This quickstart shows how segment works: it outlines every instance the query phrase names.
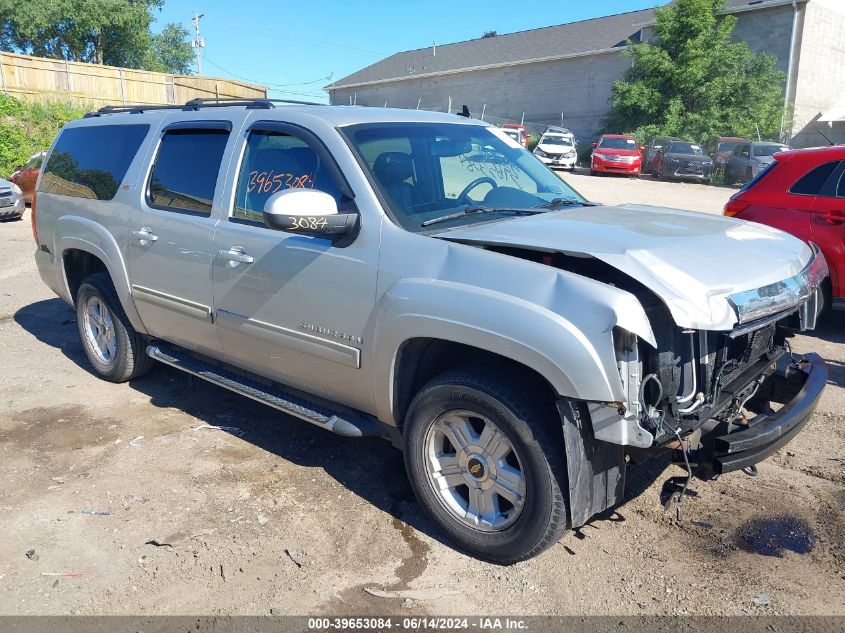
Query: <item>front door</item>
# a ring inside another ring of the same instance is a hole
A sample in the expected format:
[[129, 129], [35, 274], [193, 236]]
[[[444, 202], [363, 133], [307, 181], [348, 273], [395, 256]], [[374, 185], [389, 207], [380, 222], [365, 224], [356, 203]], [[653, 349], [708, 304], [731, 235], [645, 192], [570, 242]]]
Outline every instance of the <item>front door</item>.
[[223, 156], [230, 134], [228, 123], [220, 122], [216, 124], [180, 122], [164, 128], [155, 155], [152, 167], [144, 182], [141, 206], [131, 211], [127, 257], [133, 299], [146, 328], [153, 335], [187, 348], [213, 355], [220, 355], [220, 345], [213, 319], [211, 277], [213, 232], [216, 219], [212, 213]]
[[371, 316], [375, 300], [379, 227], [362, 221], [358, 235], [335, 240], [270, 229], [263, 222], [262, 214], [266, 201], [273, 193], [290, 188], [312, 188], [331, 194], [344, 212], [355, 211], [352, 193], [329, 152], [313, 134], [297, 126], [271, 122], [252, 125], [235, 154], [242, 157], [235, 181], [229, 217], [221, 220], [215, 232], [213, 277], [215, 314], [224, 351], [231, 363], [280, 382], [366, 411], [372, 402], [371, 368], [365, 369], [372, 350]]

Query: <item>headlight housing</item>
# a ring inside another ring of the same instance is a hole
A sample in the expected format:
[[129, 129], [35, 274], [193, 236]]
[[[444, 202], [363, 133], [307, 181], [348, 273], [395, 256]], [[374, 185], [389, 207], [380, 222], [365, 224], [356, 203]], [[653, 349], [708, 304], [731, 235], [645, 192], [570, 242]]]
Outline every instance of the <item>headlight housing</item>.
[[782, 312], [800, 305], [812, 297], [829, 273], [828, 266], [823, 254], [815, 244], [809, 243], [814, 255], [802, 271], [793, 277], [760, 288], [734, 293], [727, 298], [736, 311], [740, 324], [742, 324]]
[[535, 148], [533, 152], [536, 156], [541, 157], [547, 157], [547, 154], [538, 148]]

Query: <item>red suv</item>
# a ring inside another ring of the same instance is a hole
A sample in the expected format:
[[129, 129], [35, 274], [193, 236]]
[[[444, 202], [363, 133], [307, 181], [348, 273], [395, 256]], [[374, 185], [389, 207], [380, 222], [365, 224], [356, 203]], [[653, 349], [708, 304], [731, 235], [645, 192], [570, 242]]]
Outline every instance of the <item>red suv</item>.
[[626, 135], [617, 135], [607, 134], [600, 137], [599, 141], [593, 144], [593, 150], [591, 162], [591, 175], [610, 173], [623, 174], [638, 177], [642, 167], [642, 150], [634, 137]]
[[845, 309], [845, 145], [820, 148], [779, 152], [774, 155], [775, 160], [731, 198], [724, 209], [723, 214], [768, 225], [783, 230], [808, 242], [813, 242], [821, 249], [829, 264], [832, 306], [836, 309]]

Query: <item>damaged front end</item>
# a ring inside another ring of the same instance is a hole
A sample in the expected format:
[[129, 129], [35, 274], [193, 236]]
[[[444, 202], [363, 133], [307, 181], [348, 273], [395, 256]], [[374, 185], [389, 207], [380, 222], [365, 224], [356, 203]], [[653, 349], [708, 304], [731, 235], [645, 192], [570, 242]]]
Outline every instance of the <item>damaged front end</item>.
[[796, 332], [813, 329], [823, 303], [821, 284], [828, 271], [822, 256], [816, 252], [807, 267], [797, 276], [769, 287], [729, 297], [738, 315], [736, 327], [730, 331], [712, 331], [677, 327], [667, 309], [630, 281], [626, 288], [641, 298], [656, 338], [656, 347], [617, 326], [613, 332], [616, 359], [625, 394], [625, 402], [585, 403], [592, 427], [591, 434], [572, 422], [578, 414], [563, 415], [565, 439], [585, 444], [585, 455], [573, 455], [567, 441], [567, 458], [574, 461], [569, 470], [573, 525], [581, 525], [591, 516], [621, 502], [624, 486], [624, 472], [618, 473], [619, 448], [634, 463], [671, 450], [674, 461], [688, 470], [688, 477], [677, 480], [674, 498], [680, 501], [692, 476], [705, 479], [741, 469], [752, 475], [755, 466], [791, 440], [811, 418], [826, 383], [828, 370], [818, 354], [793, 354], [788, 341]]

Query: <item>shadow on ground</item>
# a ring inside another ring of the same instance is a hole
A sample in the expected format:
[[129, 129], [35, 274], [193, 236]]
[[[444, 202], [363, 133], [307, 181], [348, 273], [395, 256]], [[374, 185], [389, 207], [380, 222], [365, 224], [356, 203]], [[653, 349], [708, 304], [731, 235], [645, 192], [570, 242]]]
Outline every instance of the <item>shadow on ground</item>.
[[[158, 407], [179, 409], [203, 422], [213, 425], [236, 425], [241, 431], [240, 438], [291, 463], [306, 467], [320, 467], [344, 487], [386, 513], [449, 547], [455, 547], [424, 513], [416, 501], [405, 473], [402, 454], [385, 441], [377, 438], [350, 439], [338, 436], [174, 369], [159, 364], [150, 374], [130, 382], [132, 388], [148, 396], [151, 403]], [[24, 306], [14, 314], [14, 321], [41, 342], [58, 349], [69, 359], [93, 375], [78, 338], [75, 315], [61, 299], [50, 299]], [[629, 468], [625, 502], [637, 497], [662, 475], [669, 463], [667, 459], [657, 459]], [[600, 529], [605, 523], [625, 521], [624, 515], [616, 510], [595, 517], [584, 527], [563, 537], [562, 543], [574, 544], [573, 538], [582, 539], [592, 530]], [[564, 545], [571, 554], [576, 553], [570, 546]]]

